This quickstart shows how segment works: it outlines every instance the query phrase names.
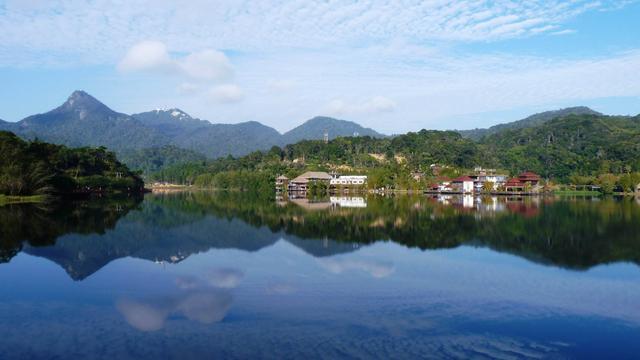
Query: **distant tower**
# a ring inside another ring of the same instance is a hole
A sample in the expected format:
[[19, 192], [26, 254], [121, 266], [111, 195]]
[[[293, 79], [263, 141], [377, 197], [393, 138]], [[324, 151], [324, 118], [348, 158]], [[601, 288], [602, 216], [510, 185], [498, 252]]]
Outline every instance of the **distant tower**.
[[325, 130], [323, 138], [324, 139], [324, 143], [327, 144], [329, 141], [329, 135], [328, 131]]

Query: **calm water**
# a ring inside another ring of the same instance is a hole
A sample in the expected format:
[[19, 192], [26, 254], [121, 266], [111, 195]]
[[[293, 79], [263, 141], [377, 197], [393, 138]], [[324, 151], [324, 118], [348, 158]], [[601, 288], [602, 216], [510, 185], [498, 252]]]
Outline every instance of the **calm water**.
[[333, 198], [318, 202], [254, 199], [238, 194], [184, 193], [148, 195], [143, 199], [110, 199], [45, 206], [0, 206], [0, 358], [28, 358], [178, 358], [302, 358], [637, 358], [640, 348], [640, 205], [635, 199], [542, 199], [397, 197], [393, 198]]

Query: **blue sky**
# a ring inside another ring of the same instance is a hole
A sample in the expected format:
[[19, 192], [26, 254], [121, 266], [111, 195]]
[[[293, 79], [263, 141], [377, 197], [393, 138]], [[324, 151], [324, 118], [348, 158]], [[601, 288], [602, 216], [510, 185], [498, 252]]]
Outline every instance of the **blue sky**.
[[617, 0], [526, 1], [363, 1], [191, 1], [187, 3], [166, 0], [122, 2], [97, 0], [81, 1], [0, 0], [0, 119], [16, 121], [34, 113], [45, 112], [61, 104], [73, 90], [84, 89], [117, 111], [132, 113], [159, 108], [178, 107], [195, 117], [227, 123], [255, 120], [285, 131], [316, 115], [326, 115], [353, 120], [389, 134], [425, 128], [442, 129], [484, 127], [501, 122], [515, 120], [535, 112], [583, 104], [609, 114], [639, 114], [640, 105], [640, 2]]

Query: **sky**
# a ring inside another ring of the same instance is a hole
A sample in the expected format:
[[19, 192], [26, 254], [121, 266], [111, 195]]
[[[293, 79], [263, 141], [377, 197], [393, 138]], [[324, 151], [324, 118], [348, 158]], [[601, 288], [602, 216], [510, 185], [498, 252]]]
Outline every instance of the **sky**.
[[640, 114], [640, 0], [536, 0], [522, 1], [502, 0], [424, 1], [402, 0], [300, 1], [227, 0], [212, 1], [0, 0], [0, 120], [13, 121], [57, 107], [75, 90], [85, 90], [116, 111], [132, 114], [159, 108], [179, 108], [195, 117], [218, 123], [258, 121], [284, 132], [315, 116], [323, 115], [350, 120], [389, 134], [426, 129], [467, 129], [516, 120], [537, 112], [584, 104], [607, 114], [633, 115]]

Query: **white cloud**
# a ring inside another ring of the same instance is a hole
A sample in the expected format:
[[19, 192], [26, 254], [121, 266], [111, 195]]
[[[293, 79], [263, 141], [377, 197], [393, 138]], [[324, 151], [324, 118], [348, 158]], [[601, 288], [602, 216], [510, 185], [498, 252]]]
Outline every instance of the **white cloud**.
[[197, 93], [201, 88], [198, 84], [193, 83], [189, 82], [182, 82], [178, 87], [178, 92], [181, 94], [185, 95], [189, 95]]
[[[344, 46], [387, 43], [399, 38], [419, 43], [439, 41], [481, 42], [535, 35], [548, 26], [555, 26], [545, 31], [561, 31], [565, 22], [587, 11], [616, 8], [621, 5], [619, 0], [592, 0], [472, 1], [447, 2], [414, 0], [382, 3], [375, 0], [362, 0], [340, 6], [325, 2], [291, 1], [285, 5], [266, 0], [246, 2], [234, 1], [212, 2], [197, 0], [189, 3], [147, 0], [137, 1], [115, 6], [111, 3], [86, 0], [48, 1], [46, 6], [25, 6], [23, 1], [10, 1], [0, 13], [0, 53], [8, 54], [0, 59], [18, 64], [28, 61], [45, 61], [113, 63], [116, 55], [126, 51], [125, 44], [134, 44], [146, 39], [159, 39], [173, 51], [186, 53], [209, 48], [267, 52], [283, 48], [307, 48], [324, 49]], [[41, 54], [39, 58], [31, 57], [35, 53]]]
[[293, 80], [285, 79], [282, 79], [278, 80], [269, 80], [267, 84], [267, 88], [268, 87], [270, 91], [283, 92], [287, 92], [295, 88], [296, 84]]
[[237, 85], [233, 84], [223, 84], [211, 88], [209, 92], [210, 98], [216, 102], [221, 103], [233, 103], [237, 102], [242, 101], [244, 97], [244, 93], [241, 88]]
[[349, 103], [341, 99], [334, 99], [328, 103], [326, 110], [329, 114], [336, 115], [363, 114], [373, 114], [378, 113], [391, 112], [396, 109], [396, 102], [388, 98], [381, 96], [375, 96], [373, 97], [361, 102]]
[[127, 52], [122, 60], [118, 63], [118, 69], [125, 72], [140, 71], [169, 71], [190, 79], [197, 81], [207, 81], [218, 82], [230, 80], [233, 76], [233, 68], [229, 60], [225, 54], [219, 51], [209, 49], [191, 53], [182, 57], [171, 57], [164, 43], [157, 41], [142, 41], [132, 46]]
[[162, 42], [154, 41], [143, 41], [132, 46], [127, 52], [122, 60], [118, 63], [118, 69], [122, 71], [152, 71], [161, 70], [165, 71], [170, 69], [174, 66], [173, 62], [170, 58], [166, 47]]
[[178, 67], [188, 76], [194, 79], [202, 80], [221, 81], [225, 81], [231, 79], [233, 76], [233, 69], [229, 60], [225, 54], [219, 51], [213, 50], [204, 50], [204, 51], [192, 53], [177, 62]]

